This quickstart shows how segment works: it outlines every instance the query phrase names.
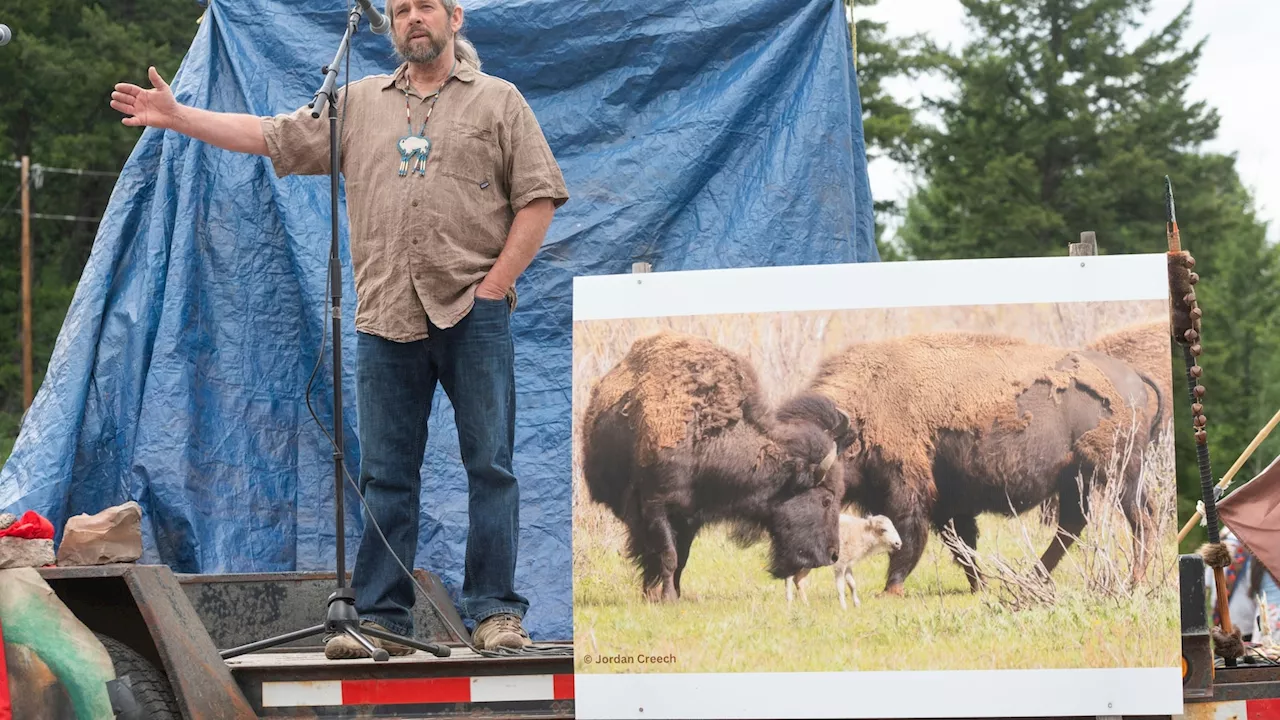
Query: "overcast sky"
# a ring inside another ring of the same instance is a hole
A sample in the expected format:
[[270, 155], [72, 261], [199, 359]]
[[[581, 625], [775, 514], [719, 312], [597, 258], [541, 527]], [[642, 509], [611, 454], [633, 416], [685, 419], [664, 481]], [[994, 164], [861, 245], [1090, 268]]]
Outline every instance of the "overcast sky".
[[[1280, 26], [1280, 0], [1195, 0], [1185, 46], [1207, 36], [1199, 68], [1190, 85], [1192, 100], [1204, 100], [1218, 110], [1221, 120], [1217, 139], [1205, 148], [1237, 155], [1237, 168], [1245, 185], [1252, 191], [1260, 218], [1269, 223], [1268, 236], [1273, 242], [1280, 240], [1280, 175], [1275, 164], [1280, 163], [1280, 129], [1276, 129], [1280, 111], [1280, 94], [1274, 90], [1280, 73], [1280, 44], [1274, 33]], [[857, 15], [887, 22], [890, 35], [922, 33], [958, 51], [969, 35], [959, 0], [880, 0], [876, 7], [856, 9]], [[906, 198], [914, 179], [889, 160], [877, 160], [869, 167], [872, 192], [875, 199]], [[1186, 6], [1188, 0], [1154, 0], [1144, 31], [1164, 25]], [[897, 84], [891, 88], [897, 96], [908, 99], [921, 89]], [[939, 87], [923, 85], [924, 92], [936, 93]], [[1189, 250], [1194, 248], [1196, 240], [1188, 236]], [[1173, 178], [1176, 198], [1178, 178]]]

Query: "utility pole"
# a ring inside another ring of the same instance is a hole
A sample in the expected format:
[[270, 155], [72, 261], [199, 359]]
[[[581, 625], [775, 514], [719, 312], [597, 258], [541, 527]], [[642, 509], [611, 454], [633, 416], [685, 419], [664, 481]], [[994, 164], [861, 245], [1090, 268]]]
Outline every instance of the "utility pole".
[[856, 27], [855, 10], [856, 0], [846, 0], [845, 4], [846, 8], [847, 20], [850, 32], [851, 43], [853, 58], [853, 64], [856, 72], [857, 66], [857, 44]]
[[21, 209], [22, 215], [21, 238], [21, 293], [22, 315], [22, 362], [24, 402], [23, 407], [24, 414], [33, 401], [32, 322], [31, 303], [31, 254], [30, 231], [30, 168], [29, 157], [25, 155], [21, 159]]

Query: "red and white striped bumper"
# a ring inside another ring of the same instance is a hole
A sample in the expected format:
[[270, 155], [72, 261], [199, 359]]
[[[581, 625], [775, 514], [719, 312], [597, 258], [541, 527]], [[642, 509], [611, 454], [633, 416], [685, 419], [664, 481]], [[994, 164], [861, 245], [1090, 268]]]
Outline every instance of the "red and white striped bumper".
[[1270, 698], [1266, 699], [1212, 702], [1198, 703], [1185, 703], [1183, 718], [1187, 720], [1280, 720], [1280, 699]]
[[492, 703], [572, 700], [574, 696], [574, 678], [572, 674], [485, 676], [466, 677], [303, 681], [262, 682], [262, 708], [364, 705], [412, 705], [446, 703]]

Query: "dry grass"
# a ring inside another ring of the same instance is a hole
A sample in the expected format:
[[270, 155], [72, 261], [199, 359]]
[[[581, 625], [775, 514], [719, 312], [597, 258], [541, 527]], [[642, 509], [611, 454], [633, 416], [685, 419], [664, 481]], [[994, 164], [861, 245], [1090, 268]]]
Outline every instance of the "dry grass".
[[[1090, 498], [1089, 525], [1045, 587], [1018, 585], [1052, 539], [1055, 528], [1041, 524], [1038, 509], [1014, 519], [981, 516], [978, 560], [991, 580], [985, 592], [969, 594], [967, 580], [944, 543], [932, 535], [923, 559], [906, 583], [906, 598], [880, 598], [888, 559], [879, 554], [854, 569], [863, 607], [841, 612], [829, 567], [815, 571], [809, 584], [810, 605], [787, 607], [783, 584], [766, 575], [766, 542], [745, 550], [734, 545], [721, 528], [709, 528], [695, 541], [684, 581], [685, 599], [671, 605], [651, 605], [640, 599], [638, 572], [624, 556], [625, 529], [607, 510], [590, 502], [581, 478], [580, 444], [575, 432], [593, 382], [622, 357], [635, 339], [665, 328], [702, 335], [750, 358], [769, 400], [777, 401], [803, 387], [822, 356], [852, 343], [933, 331], [999, 332], [1064, 347], [1082, 347], [1102, 335], [1128, 325], [1167, 318], [1167, 305], [1157, 302], [922, 308], [636, 319], [574, 323], [574, 606], [579, 672], [713, 672], [854, 669], [877, 670], [1108, 667], [1177, 667], [1179, 648], [1176, 567], [1176, 513], [1172, 446], [1166, 434], [1152, 446], [1143, 476], [1158, 508], [1151, 540], [1152, 560], [1145, 584], [1119, 592], [1132, 555], [1128, 526], [1115, 503], [1103, 496]], [[616, 667], [585, 664], [586, 656], [636, 653], [677, 654], [678, 664]]]
[[[949, 526], [942, 534], [943, 543], [976, 567], [979, 575], [985, 582], [989, 600], [1013, 612], [1056, 602], [1056, 579], [1065, 574], [1094, 601], [1140, 602], [1153, 600], [1164, 584], [1176, 579], [1177, 547], [1169, 538], [1176, 537], [1176, 481], [1172, 447], [1171, 428], [1167, 428], [1143, 450], [1139, 493], [1149, 498], [1150, 512], [1147, 516], [1150, 533], [1142, 544], [1147, 555], [1148, 582], [1133, 584], [1130, 571], [1137, 559], [1132, 534], [1121, 503], [1121, 483], [1113, 481], [1134, 451], [1134, 427], [1125, 432], [1117, 431], [1111, 465], [1091, 479], [1089, 493], [1079, 506], [1087, 521], [1085, 533], [1071, 536], [1073, 549], [1052, 578], [1039, 571], [1039, 557], [1044, 548], [1033, 543], [1028, 519], [1013, 521], [1022, 538], [1017, 558], [985, 555], [966, 545]], [[1077, 475], [1077, 488], [1083, 498], [1085, 485], [1083, 476]]]
[[[1134, 544], [1116, 542], [1120, 537], [1129, 537], [1129, 525], [1123, 513], [1120, 495], [1121, 483], [1109, 481], [1119, 473], [1119, 453], [1115, 453], [1104, 483], [1095, 483], [1085, 512], [1092, 532], [1074, 539], [1083, 563], [1082, 571], [1088, 592], [1098, 598], [1128, 598], [1141, 591], [1143, 586], [1133, 587], [1129, 580], [1129, 571], [1136, 559]], [[1149, 571], [1162, 581], [1171, 576], [1176, 578], [1177, 544], [1166, 541], [1172, 534], [1176, 539], [1176, 483], [1172, 444], [1171, 429], [1166, 429], [1145, 453], [1139, 490], [1153, 508], [1150, 516], [1151, 534], [1144, 544]], [[1131, 441], [1125, 448], [1125, 458], [1133, 450]], [[1083, 478], [1077, 477], [1077, 488], [1083, 488]]]
[[973, 567], [981, 582], [981, 590], [987, 594], [986, 600], [1003, 608], [1016, 612], [1038, 607], [1052, 605], [1057, 599], [1055, 585], [1050, 577], [1038, 571], [1038, 549], [1032, 545], [1026, 529], [1022, 528], [1023, 547], [1028, 551], [1022, 559], [1022, 563], [1009, 562], [999, 554], [984, 555], [965, 543], [957, 534], [953, 521], [947, 524], [940, 535], [943, 544], [967, 565]]

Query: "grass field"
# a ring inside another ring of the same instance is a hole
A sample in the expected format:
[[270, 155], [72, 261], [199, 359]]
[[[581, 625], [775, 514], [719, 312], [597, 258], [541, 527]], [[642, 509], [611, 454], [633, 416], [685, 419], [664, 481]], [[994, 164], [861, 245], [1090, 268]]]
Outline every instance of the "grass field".
[[[1177, 585], [1168, 553], [1161, 557], [1150, 586], [1134, 594], [1102, 599], [1087, 589], [1088, 568], [1081, 562], [1088, 549], [1071, 553], [1055, 575], [1057, 594], [1054, 603], [1014, 612], [995, 601], [994, 591], [971, 594], [964, 576], [937, 535], [931, 536], [924, 558], [907, 581], [905, 598], [881, 597], [888, 557], [879, 554], [855, 568], [861, 606], [841, 610], [829, 567], [812, 572], [808, 581], [808, 607], [797, 598], [789, 608], [783, 583], [765, 573], [765, 543], [743, 550], [732, 544], [721, 529], [711, 529], [696, 540], [683, 579], [684, 598], [669, 605], [648, 604], [640, 598], [636, 574], [618, 548], [604, 543], [587, 546], [575, 560], [574, 606], [578, 672], [705, 672], [1160, 667], [1177, 666], [1180, 651]], [[1029, 558], [1018, 525], [1028, 528], [1037, 554], [1051, 537], [1051, 530], [1040, 525], [1033, 510], [1021, 523], [990, 516], [981, 518], [979, 552], [991, 552], [993, 542], [1005, 558]], [[638, 656], [674, 656], [675, 663], [602, 665], [599, 655]]]

